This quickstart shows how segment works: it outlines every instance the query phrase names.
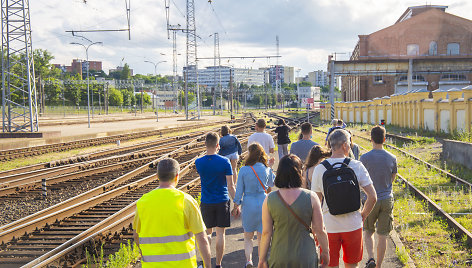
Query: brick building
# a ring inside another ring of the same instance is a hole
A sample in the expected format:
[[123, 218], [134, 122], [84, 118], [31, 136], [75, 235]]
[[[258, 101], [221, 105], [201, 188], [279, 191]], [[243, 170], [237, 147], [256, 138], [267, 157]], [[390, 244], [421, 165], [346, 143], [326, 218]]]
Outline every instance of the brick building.
[[[356, 60], [383, 59], [387, 60], [433, 58], [439, 60], [443, 59], [472, 58], [472, 21], [446, 12], [447, 6], [440, 6], [426, 5], [409, 7], [393, 25], [368, 35], [359, 35], [359, 40], [349, 60]], [[366, 100], [408, 91], [407, 75], [397, 75], [395, 76], [350, 76], [342, 78], [342, 95], [344, 101]], [[413, 72], [413, 89], [426, 89], [430, 91], [438, 89], [462, 88], [470, 84], [472, 73], [457, 73], [452, 71], [451, 73], [417, 75]]]
[[[64, 72], [76, 73], [82, 75], [82, 73], [86, 73], [87, 63], [87, 61], [77, 59], [73, 59], [73, 60], [70, 66], [63, 65], [59, 64], [53, 64], [55, 67], [60, 69]], [[89, 69], [90, 70], [98, 71], [102, 71], [102, 62], [100, 61], [89, 61], [90, 66]]]

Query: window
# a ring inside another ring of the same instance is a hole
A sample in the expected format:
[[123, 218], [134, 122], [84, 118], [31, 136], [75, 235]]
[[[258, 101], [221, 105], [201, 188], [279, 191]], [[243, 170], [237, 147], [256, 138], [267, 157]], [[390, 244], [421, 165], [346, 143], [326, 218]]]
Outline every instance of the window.
[[[412, 81], [415, 82], [424, 82], [425, 80], [425, 78], [421, 75], [412, 75]], [[401, 76], [399, 80], [400, 81], [407, 81], [408, 79], [408, 77], [406, 76]]]
[[459, 55], [460, 53], [460, 47], [459, 43], [449, 43], [447, 46], [447, 54], [450, 55]]
[[408, 45], [407, 46], [407, 55], [415, 56], [419, 55], [419, 45], [415, 44], [410, 44]]
[[445, 74], [441, 76], [441, 80], [452, 81], [464, 81], [466, 80], [466, 76], [461, 74], [457, 74], [452, 73], [448, 74]]
[[383, 78], [382, 76], [374, 76], [374, 80], [373, 83], [376, 84], [382, 84], [384, 83]]
[[429, 45], [429, 55], [437, 55], [437, 43], [435, 41], [431, 41]]

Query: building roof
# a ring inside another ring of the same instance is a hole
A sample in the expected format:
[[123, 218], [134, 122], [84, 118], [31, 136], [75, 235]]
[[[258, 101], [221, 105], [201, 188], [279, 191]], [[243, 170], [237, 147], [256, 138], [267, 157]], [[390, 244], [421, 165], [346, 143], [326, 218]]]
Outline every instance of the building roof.
[[439, 10], [443, 12], [448, 8], [448, 6], [434, 5], [421, 5], [419, 6], [412, 6], [407, 8], [406, 10], [400, 17], [396, 22], [395, 24], [410, 19], [410, 18], [419, 14], [423, 12], [427, 11], [431, 9], [435, 9]]

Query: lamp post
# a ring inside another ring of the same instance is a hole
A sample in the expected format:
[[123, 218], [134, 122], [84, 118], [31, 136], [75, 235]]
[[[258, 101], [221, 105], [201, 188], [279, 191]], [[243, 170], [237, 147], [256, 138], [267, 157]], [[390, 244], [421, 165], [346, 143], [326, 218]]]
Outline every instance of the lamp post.
[[297, 82], [297, 108], [300, 109], [301, 100], [300, 98], [299, 83], [300, 76], [299, 74], [301, 70], [300, 68], [296, 70], [297, 74], [297, 79], [298, 77]]
[[89, 67], [88, 54], [88, 50], [92, 45], [99, 44], [104, 44], [101, 42], [94, 42], [86, 46], [86, 45], [80, 43], [72, 42], [69, 44], [78, 45], [84, 47], [86, 53], [87, 69], [87, 95], [88, 113], [88, 128], [90, 128], [90, 102], [89, 83]]
[[[156, 63], [155, 63], [151, 61], [145, 60], [144, 62], [153, 64], [154, 66], [155, 79], [156, 89], [156, 99], [158, 99], [157, 94], [157, 65], [161, 63], [168, 62], [166, 61], [160, 61]], [[158, 106], [156, 102], [156, 120], [158, 123]], [[164, 54], [160, 53], [162, 54], [160, 55], [166, 55]]]

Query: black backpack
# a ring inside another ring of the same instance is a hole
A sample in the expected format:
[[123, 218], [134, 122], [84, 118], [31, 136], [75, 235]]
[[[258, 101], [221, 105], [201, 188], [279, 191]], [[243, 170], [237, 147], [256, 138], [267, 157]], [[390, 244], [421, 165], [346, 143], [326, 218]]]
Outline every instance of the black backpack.
[[351, 158], [345, 158], [344, 162], [335, 163], [332, 165], [325, 159], [321, 164], [327, 169], [323, 175], [323, 180], [324, 198], [326, 201], [330, 214], [337, 215], [345, 214], [359, 210], [361, 205], [360, 190], [357, 177], [353, 169], [347, 165], [351, 162]]

